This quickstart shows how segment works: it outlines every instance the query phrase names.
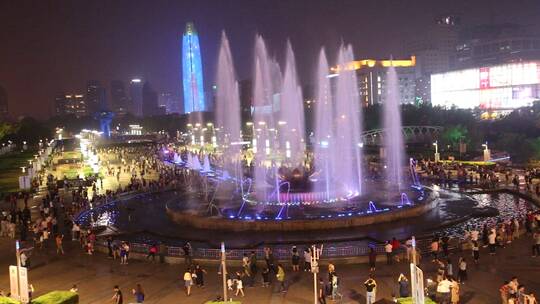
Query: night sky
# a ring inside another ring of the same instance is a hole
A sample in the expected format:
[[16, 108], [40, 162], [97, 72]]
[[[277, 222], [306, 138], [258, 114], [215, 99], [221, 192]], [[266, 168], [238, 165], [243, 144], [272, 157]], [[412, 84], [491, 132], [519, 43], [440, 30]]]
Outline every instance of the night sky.
[[336, 48], [342, 40], [353, 45], [357, 57], [374, 57], [405, 56], [404, 41], [420, 32], [432, 23], [435, 16], [442, 14], [459, 14], [464, 26], [491, 22], [514, 22], [530, 26], [540, 34], [540, 0], [448, 0], [444, 1], [428, 0], [363, 1], [359, 0], [284, 0], [262, 1], [257, 0], [169, 1], [148, 0], [144, 1], [126, 0], [48, 1], [0, 0], [0, 84], [8, 91], [10, 111], [14, 116], [23, 115], [45, 118], [51, 114], [54, 97], [57, 92], [83, 92], [87, 81], [93, 79], [100, 81], [108, 87], [112, 79], [124, 80], [127, 85], [129, 78], [140, 77], [149, 81], [160, 92], [181, 93], [180, 67], [181, 37], [186, 22], [193, 20], [200, 36], [206, 84], [212, 83], [214, 76], [220, 33], [225, 28], [230, 39], [239, 78], [250, 78], [254, 33], [261, 33], [267, 40], [271, 52], [281, 59], [284, 52], [286, 38], [290, 39], [296, 53], [301, 82], [311, 83], [318, 49], [325, 44], [332, 62]]

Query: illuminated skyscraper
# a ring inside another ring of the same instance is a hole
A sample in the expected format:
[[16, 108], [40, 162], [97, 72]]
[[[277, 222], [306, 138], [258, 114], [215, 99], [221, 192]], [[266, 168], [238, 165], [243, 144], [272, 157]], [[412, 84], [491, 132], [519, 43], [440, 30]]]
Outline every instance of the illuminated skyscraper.
[[184, 96], [184, 113], [198, 112], [207, 110], [203, 85], [202, 65], [198, 35], [194, 27], [193, 23], [187, 23], [185, 32], [183, 36], [182, 51], [183, 86]]

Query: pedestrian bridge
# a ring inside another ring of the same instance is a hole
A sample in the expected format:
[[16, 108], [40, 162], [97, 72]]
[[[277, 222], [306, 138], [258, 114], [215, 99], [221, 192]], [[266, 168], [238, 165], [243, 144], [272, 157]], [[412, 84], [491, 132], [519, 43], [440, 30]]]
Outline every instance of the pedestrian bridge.
[[[424, 125], [420, 126], [403, 126], [402, 131], [404, 138], [404, 142], [408, 144], [417, 143], [429, 143], [434, 141], [438, 139], [443, 130], [443, 128], [439, 126], [431, 126]], [[386, 129], [372, 129], [374, 130], [369, 130], [362, 133], [361, 137], [365, 145], [381, 145], [384, 137], [386, 133]]]

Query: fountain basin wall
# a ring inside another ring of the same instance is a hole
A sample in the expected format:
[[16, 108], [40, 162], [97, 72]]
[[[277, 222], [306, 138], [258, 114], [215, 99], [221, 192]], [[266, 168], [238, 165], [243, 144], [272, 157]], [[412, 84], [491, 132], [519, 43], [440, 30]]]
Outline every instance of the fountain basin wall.
[[175, 222], [182, 225], [194, 227], [201, 229], [235, 231], [285, 231], [318, 230], [358, 227], [395, 221], [416, 217], [421, 215], [437, 207], [439, 201], [434, 197], [429, 195], [424, 203], [405, 207], [384, 212], [375, 212], [368, 215], [319, 219], [297, 219], [275, 220], [250, 220], [232, 219], [215, 216], [214, 217], [197, 215], [191, 212], [182, 212], [166, 208], [168, 216]]

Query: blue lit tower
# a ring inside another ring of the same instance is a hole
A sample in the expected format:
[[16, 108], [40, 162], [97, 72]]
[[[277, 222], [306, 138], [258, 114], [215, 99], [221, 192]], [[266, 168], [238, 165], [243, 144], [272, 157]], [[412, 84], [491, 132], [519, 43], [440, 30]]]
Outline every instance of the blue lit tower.
[[185, 32], [183, 36], [182, 51], [183, 86], [184, 96], [184, 113], [207, 111], [205, 100], [203, 85], [202, 64], [200, 50], [199, 39], [193, 23], [187, 23]]

